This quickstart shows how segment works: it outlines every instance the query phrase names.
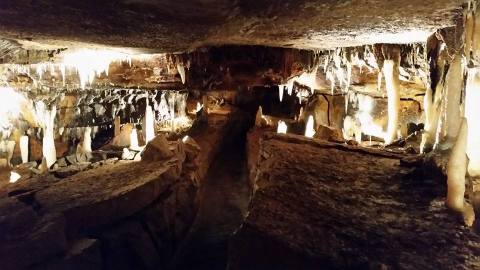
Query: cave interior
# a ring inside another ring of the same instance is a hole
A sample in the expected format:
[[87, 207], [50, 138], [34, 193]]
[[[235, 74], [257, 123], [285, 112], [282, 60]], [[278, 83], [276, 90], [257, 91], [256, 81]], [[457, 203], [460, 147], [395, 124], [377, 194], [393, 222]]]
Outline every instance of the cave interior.
[[190, 0], [186, 1], [120, 0], [112, 1], [0, 0], [0, 269], [103, 269], [207, 269], [211, 270], [276, 269], [480, 269], [480, 200], [480, 0], [281, 0]]

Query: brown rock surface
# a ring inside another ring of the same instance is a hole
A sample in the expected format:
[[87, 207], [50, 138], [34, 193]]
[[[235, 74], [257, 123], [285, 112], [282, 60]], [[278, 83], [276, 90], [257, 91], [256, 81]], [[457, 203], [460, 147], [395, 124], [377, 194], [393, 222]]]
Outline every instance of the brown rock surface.
[[256, 182], [258, 187], [250, 206], [250, 213], [232, 241], [230, 246], [229, 269], [469, 269], [479, 269], [480, 237], [462, 224], [461, 220], [447, 210], [444, 204], [446, 190], [444, 178], [424, 173], [416, 167], [422, 162], [412, 162], [413, 156], [400, 164], [401, 156], [377, 150], [368, 150], [357, 147], [314, 141], [297, 136], [266, 134], [259, 149], [260, 157]]
[[172, 0], [158, 1], [137, 0], [64, 2], [59, 0], [33, 1], [4, 0], [0, 4], [0, 35], [12, 38], [32, 40], [29, 45], [39, 42], [44, 42], [62, 47], [70, 45], [70, 41], [103, 44], [126, 47], [149, 48], [159, 51], [176, 52], [203, 45], [234, 44], [250, 44], [280, 47], [315, 48], [329, 48], [341, 46], [351, 46], [368, 43], [377, 43], [412, 42], [418, 39], [418, 33], [424, 31], [433, 32], [439, 28], [453, 25], [453, 16], [465, 1], [461, 0], [426, 0], [422, 1], [406, 0], [399, 1], [377, 0], [372, 1], [354, 0], [347, 1], [339, 0], [320, 1], [292, 0], [279, 2], [273, 1], [234, 1], [224, 0], [202, 1], [176, 1]]

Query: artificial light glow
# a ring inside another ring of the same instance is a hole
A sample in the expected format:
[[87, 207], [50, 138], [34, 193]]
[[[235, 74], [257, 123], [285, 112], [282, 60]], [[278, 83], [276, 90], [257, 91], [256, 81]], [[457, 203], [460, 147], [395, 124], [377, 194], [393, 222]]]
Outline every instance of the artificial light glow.
[[189, 138], [189, 136], [187, 135], [183, 137], [182, 140], [183, 143], [186, 143]]
[[22, 104], [26, 101], [24, 96], [17, 92], [13, 89], [9, 87], [0, 87], [0, 128], [5, 129], [10, 129], [12, 124], [11, 125], [12, 120], [16, 120], [21, 112]]
[[116, 61], [127, 61], [131, 64], [131, 56], [127, 54], [114, 51], [104, 50], [90, 50], [85, 49], [65, 54], [63, 60], [61, 69], [63, 78], [65, 75], [65, 67], [70, 67], [75, 68], [78, 73], [80, 80], [80, 86], [83, 90], [87, 84], [91, 84], [96, 76], [100, 75], [102, 73], [108, 74], [110, 63]]
[[359, 110], [357, 114], [357, 117], [360, 123], [362, 133], [364, 134], [381, 138], [384, 138], [385, 134], [381, 126], [374, 123], [374, 120], [371, 114], [372, 110], [374, 106], [374, 100], [372, 97], [365, 95], [357, 95], [358, 100], [358, 104]]
[[14, 183], [18, 181], [21, 177], [22, 176], [14, 171], [11, 171], [9, 181], [9, 183]]
[[311, 138], [315, 135], [314, 125], [314, 121], [313, 116], [310, 115], [309, 117], [306, 125], [305, 136]]
[[279, 122], [278, 120], [277, 133], [283, 134], [286, 134], [287, 132], [287, 126], [285, 122], [281, 120]]

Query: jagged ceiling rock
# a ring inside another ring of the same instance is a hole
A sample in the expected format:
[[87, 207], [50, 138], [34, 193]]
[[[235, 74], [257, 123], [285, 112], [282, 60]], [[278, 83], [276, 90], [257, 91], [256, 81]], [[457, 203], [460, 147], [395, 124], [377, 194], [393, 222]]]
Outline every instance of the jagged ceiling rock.
[[196, 0], [184, 1], [170, 0], [156, 1], [152, 0], [80, 1], [48, 0], [1, 0], [0, 5], [0, 36], [22, 40], [38, 42], [62, 47], [80, 42], [134, 48], [145, 48], [160, 52], [182, 51], [206, 45], [238, 44], [260, 45], [312, 49], [329, 48], [341, 46], [353, 46], [370, 43], [400, 43], [424, 41], [428, 34], [439, 28], [454, 25], [454, 19], [461, 9], [466, 0], [395, 0], [331, 0], [319, 1], [297, 0], [276, 1], [272, 0], [247, 0], [241, 1], [219, 0]]

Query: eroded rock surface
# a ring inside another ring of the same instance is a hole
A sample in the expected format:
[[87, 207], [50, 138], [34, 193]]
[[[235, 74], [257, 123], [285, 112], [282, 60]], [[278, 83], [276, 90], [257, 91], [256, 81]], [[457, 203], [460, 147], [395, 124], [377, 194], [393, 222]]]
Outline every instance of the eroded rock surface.
[[91, 166], [85, 170], [63, 178], [58, 178], [51, 174], [20, 180], [16, 183], [4, 186], [0, 190], [0, 259], [3, 269], [154, 269], [168, 267], [178, 245], [189, 229], [196, 215], [197, 209], [196, 199], [197, 191], [210, 165], [218, 152], [223, 140], [236, 130], [242, 115], [235, 113], [209, 116], [209, 124], [195, 128], [189, 135], [199, 144], [194, 147], [184, 145], [181, 140], [167, 142], [172, 154], [158, 159], [138, 162], [124, 161], [117, 161], [99, 166]]
[[404, 159], [399, 155], [383, 151], [305, 139], [299, 136], [268, 134], [263, 136], [258, 148], [258, 161], [255, 173], [257, 189], [251, 203], [248, 217], [233, 239], [230, 246], [229, 269], [470, 269], [479, 269], [480, 237], [470, 229], [462, 225], [462, 220], [449, 212], [444, 204], [446, 191], [445, 179], [416, 168], [422, 161], [414, 156]]

